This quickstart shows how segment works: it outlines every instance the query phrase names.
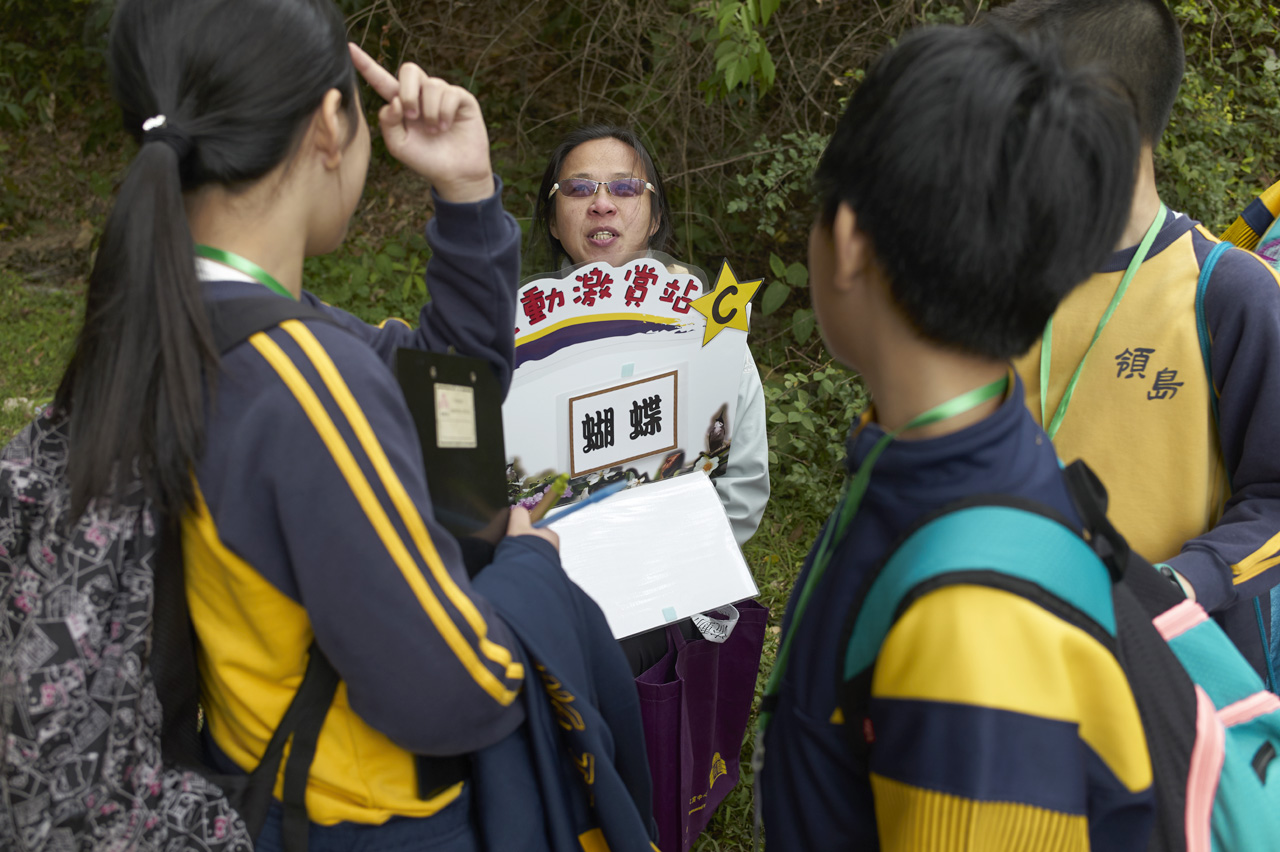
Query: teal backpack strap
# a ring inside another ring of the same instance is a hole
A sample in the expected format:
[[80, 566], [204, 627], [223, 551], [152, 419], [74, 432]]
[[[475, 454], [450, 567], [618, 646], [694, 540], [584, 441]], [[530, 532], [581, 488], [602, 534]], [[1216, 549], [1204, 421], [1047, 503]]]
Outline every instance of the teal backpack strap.
[[[1224, 240], [1215, 245], [1204, 261], [1198, 280], [1195, 301], [1195, 310], [1197, 330], [1209, 391], [1211, 406], [1215, 424], [1220, 429], [1219, 404], [1213, 376], [1211, 358], [1211, 343], [1204, 306], [1205, 297], [1215, 267], [1222, 255], [1233, 247], [1232, 243]], [[1273, 658], [1267, 634], [1267, 619], [1263, 612], [1260, 596], [1253, 599], [1254, 607], [1267, 670], [1267, 688], [1274, 690], [1277, 683]]]
[[1195, 311], [1197, 331], [1205, 370], [1209, 386], [1211, 406], [1215, 424], [1219, 424], [1219, 407], [1214, 382], [1211, 363], [1211, 343], [1204, 308], [1205, 296], [1215, 267], [1221, 256], [1233, 246], [1231, 242], [1223, 241], [1215, 245], [1206, 258], [1199, 275], [1195, 300]]
[[967, 583], [1005, 588], [1037, 601], [1072, 611], [1114, 641], [1116, 627], [1112, 599], [1112, 576], [1091, 548], [1077, 533], [1030, 502], [1001, 498], [983, 498], [979, 501], [966, 501], [923, 524], [896, 549], [874, 577], [861, 604], [851, 616], [841, 673], [843, 682], [850, 682], [871, 668], [892, 625], [910, 602], [925, 592], [947, 584]]

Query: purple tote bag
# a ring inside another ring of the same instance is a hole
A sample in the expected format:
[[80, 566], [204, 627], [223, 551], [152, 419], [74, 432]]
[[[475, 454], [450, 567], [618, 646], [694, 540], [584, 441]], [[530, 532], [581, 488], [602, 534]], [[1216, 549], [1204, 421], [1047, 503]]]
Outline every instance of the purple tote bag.
[[636, 678], [653, 786], [654, 815], [659, 829], [659, 847], [665, 852], [687, 852], [730, 790], [739, 782], [740, 754], [755, 688], [768, 610], [753, 600], [735, 604], [740, 617], [727, 640], [719, 644], [704, 639], [686, 640], [675, 625], [667, 627], [668, 653], [653, 666]]

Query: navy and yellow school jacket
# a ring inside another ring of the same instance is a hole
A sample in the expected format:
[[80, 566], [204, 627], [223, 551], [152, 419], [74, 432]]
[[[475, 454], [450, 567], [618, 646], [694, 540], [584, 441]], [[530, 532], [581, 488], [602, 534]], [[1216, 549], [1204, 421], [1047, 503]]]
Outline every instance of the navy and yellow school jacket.
[[[1008, 495], [1039, 501], [1078, 524], [1053, 448], [1024, 408], [1021, 383], [992, 416], [955, 433], [931, 439], [893, 441], [875, 465], [865, 497], [795, 631], [789, 665], [765, 739], [764, 768], [756, 780], [770, 850], [856, 849], [895, 852], [1085, 852], [1124, 852], [1145, 848], [1154, 813], [1149, 754], [1132, 692], [1113, 652], [1093, 637], [1018, 595], [986, 587], [955, 585], [926, 594], [911, 604], [888, 634], [876, 663], [871, 689], [868, 763], [854, 757], [837, 703], [846, 619], [868, 574], [918, 520], [951, 502], [975, 495]], [[849, 465], [855, 469], [884, 432], [867, 418], [848, 443]], [[794, 588], [802, 589], [811, 566], [807, 562]], [[790, 630], [794, 593], [783, 625]]]
[[[1101, 478], [1109, 492], [1109, 516], [1137, 551], [1152, 562], [1167, 562], [1192, 584], [1198, 601], [1218, 619], [1249, 660], [1265, 675], [1264, 650], [1252, 599], [1262, 595], [1265, 627], [1270, 623], [1269, 595], [1280, 579], [1280, 276], [1252, 252], [1231, 249], [1217, 261], [1204, 299], [1214, 382], [1207, 380], [1195, 317], [1195, 297], [1202, 264], [1218, 240], [1191, 218], [1171, 210], [1122, 301], [1090, 352], [1054, 444], [1066, 463], [1082, 457]], [[1050, 379], [1044, 404], [1051, 418], [1135, 250], [1131, 248], [1116, 252], [1100, 271], [1066, 297], [1054, 317]], [[1027, 403], [1037, 421], [1041, 417], [1040, 343], [1015, 364], [1027, 385]], [[1221, 425], [1215, 424], [1210, 400], [1217, 397]]]
[[[198, 658], [207, 726], [217, 749], [246, 771], [255, 767], [302, 678], [307, 648], [314, 637], [343, 679], [321, 733], [307, 792], [308, 813], [317, 823], [382, 823], [394, 815], [430, 816], [458, 797], [461, 783], [426, 801], [419, 800], [412, 754], [464, 754], [499, 741], [522, 723], [523, 711], [517, 698], [525, 675], [506, 626], [468, 583], [456, 542], [434, 521], [417, 433], [387, 362], [399, 346], [456, 351], [489, 360], [505, 391], [512, 365], [511, 319], [519, 273], [519, 229], [496, 195], [481, 203], [454, 205], [437, 198], [426, 236], [434, 251], [426, 272], [430, 300], [416, 330], [394, 321], [379, 329], [330, 308], [337, 324], [294, 320], [252, 337], [224, 355], [207, 421], [206, 450], [195, 471], [199, 503], [182, 524], [187, 591], [198, 642]], [[494, 559], [501, 564], [559, 565], [553, 546], [532, 536], [503, 541]], [[224, 269], [203, 285], [209, 300], [261, 295], [263, 287]]]

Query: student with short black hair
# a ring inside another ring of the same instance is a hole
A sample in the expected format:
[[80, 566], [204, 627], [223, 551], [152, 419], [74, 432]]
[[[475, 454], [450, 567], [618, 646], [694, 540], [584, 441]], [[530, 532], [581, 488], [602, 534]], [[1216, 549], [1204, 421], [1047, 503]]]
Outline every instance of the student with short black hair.
[[1139, 128], [1144, 143], [1155, 144], [1168, 126], [1185, 68], [1185, 55], [1180, 27], [1163, 0], [1019, 0], [989, 12], [988, 19], [1020, 31], [1036, 31], [1059, 42], [1065, 60], [1074, 64], [1099, 64], [1128, 88], [1134, 99]]
[[1280, 424], [1280, 275], [1254, 254], [1230, 248], [1213, 264], [1202, 301], [1203, 330], [1198, 328], [1196, 303], [1199, 278], [1219, 240], [1195, 220], [1163, 206], [1155, 180], [1154, 151], [1173, 111], [1185, 65], [1180, 29], [1164, 0], [1020, 0], [990, 12], [989, 21], [1056, 38], [1070, 64], [1100, 68], [1118, 78], [1133, 92], [1142, 139], [1139, 174], [1125, 228], [1091, 278], [1064, 301], [1040, 343], [1016, 361], [1033, 415], [1046, 428], [1064, 462], [1084, 458], [1109, 490], [1111, 519], [1138, 552], [1163, 568], [1182, 590], [1211, 612], [1273, 690], [1280, 647], [1273, 636], [1280, 607], [1280, 463], [1274, 436]]
[[1081, 527], [1051, 444], [1029, 416], [1009, 360], [1030, 345], [1060, 300], [1106, 255], [1126, 220], [1139, 143], [1128, 97], [1113, 81], [1066, 67], [1046, 45], [994, 30], [935, 28], [912, 32], [880, 59], [852, 97], [816, 172], [820, 209], [808, 246], [811, 294], [824, 341], [835, 359], [863, 374], [874, 404], [849, 435], [849, 486], [800, 574], [784, 619], [782, 644], [764, 706], [756, 788], [771, 849], [1000, 850], [1129, 850], [1145, 848], [1153, 817], [1152, 773], [1141, 721], [1121, 665], [1107, 644], [1021, 596], [976, 583], [950, 585], [922, 593], [896, 617], [873, 668], [867, 718], [844, 719], [839, 691], [845, 626], [872, 572], [907, 532], [944, 506], [980, 494], [1032, 500], [1055, 511], [1074, 531]]

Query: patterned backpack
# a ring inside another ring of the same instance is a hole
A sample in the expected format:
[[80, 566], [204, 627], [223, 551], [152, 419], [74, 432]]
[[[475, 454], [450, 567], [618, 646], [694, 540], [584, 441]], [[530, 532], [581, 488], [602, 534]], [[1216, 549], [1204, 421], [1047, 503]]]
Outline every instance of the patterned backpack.
[[[248, 852], [265, 817], [287, 737], [295, 735], [284, 800], [301, 803], [315, 741], [338, 679], [314, 647], [304, 683], [253, 775], [216, 777], [202, 768], [197, 722], [198, 696], [192, 632], [185, 602], [180, 551], [144, 493], [136, 472], [112, 505], [96, 499], [82, 516], [72, 516], [66, 471], [69, 448], [65, 421], [47, 409], [0, 453], [0, 849], [28, 852], [84, 850], [156, 852]], [[220, 352], [289, 317], [323, 317], [305, 305], [275, 297], [227, 302], [209, 310]]]

